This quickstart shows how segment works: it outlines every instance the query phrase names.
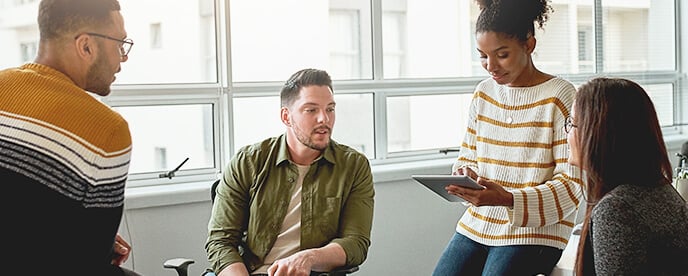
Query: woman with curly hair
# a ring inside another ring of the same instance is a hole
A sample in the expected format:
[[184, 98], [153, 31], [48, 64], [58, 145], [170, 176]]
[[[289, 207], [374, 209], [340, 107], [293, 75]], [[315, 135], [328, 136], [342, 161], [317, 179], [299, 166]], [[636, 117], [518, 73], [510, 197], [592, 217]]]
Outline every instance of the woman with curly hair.
[[559, 77], [542, 72], [535, 67], [531, 56], [536, 46], [535, 26], [542, 28], [552, 10], [547, 0], [504, 0], [500, 1], [478, 1], [481, 11], [476, 23], [476, 43], [482, 66], [492, 76], [478, 84], [470, 107], [466, 135], [452, 170], [454, 174], [469, 175], [486, 189], [474, 190], [454, 185], [446, 186], [449, 192], [466, 200], [468, 207], [456, 226], [456, 231], [437, 263], [433, 275], [522, 275], [549, 274], [560, 258], [573, 228], [582, 192], [579, 171], [567, 163], [568, 153], [564, 124], [575, 94], [575, 88], [570, 82]]

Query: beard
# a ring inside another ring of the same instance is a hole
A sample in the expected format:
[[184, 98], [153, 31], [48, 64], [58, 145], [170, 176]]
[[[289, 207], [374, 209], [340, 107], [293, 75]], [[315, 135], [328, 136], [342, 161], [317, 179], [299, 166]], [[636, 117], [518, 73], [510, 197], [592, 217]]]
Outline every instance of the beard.
[[325, 128], [329, 131], [327, 140], [323, 143], [316, 143], [311, 137], [315, 130], [309, 133], [302, 130], [295, 125], [293, 126], [294, 132], [298, 141], [304, 145], [312, 149], [319, 151], [324, 151], [329, 143], [331, 134], [331, 128], [327, 127], [319, 127], [321, 128]]
[[101, 54], [96, 59], [93, 65], [91, 65], [87, 72], [87, 79], [88, 83], [84, 90], [92, 92], [101, 96], [106, 96], [110, 94], [111, 90], [110, 86], [112, 82], [112, 77], [109, 78], [105, 75], [109, 67], [106, 61]]

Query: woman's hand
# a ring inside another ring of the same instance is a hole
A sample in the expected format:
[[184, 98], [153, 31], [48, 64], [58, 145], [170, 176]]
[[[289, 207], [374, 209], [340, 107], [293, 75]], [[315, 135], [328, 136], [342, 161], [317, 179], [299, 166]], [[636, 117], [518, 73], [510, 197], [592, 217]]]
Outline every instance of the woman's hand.
[[476, 182], [485, 188], [480, 190], [467, 188], [456, 185], [447, 185], [445, 188], [449, 193], [460, 197], [464, 199], [468, 202], [476, 206], [513, 206], [513, 195], [507, 191], [500, 185], [486, 178], [479, 177], [473, 170], [467, 167], [461, 167], [463, 168], [458, 168], [454, 175], [466, 175], [477, 180]]

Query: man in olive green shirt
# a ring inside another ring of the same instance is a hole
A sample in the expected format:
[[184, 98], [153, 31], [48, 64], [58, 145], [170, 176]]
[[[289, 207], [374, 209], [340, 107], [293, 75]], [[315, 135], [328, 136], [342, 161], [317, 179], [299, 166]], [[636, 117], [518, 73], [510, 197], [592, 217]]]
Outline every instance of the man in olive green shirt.
[[281, 119], [286, 127], [286, 133], [240, 149], [230, 162], [218, 187], [208, 228], [210, 233], [205, 247], [213, 270], [220, 276], [269, 274], [274, 275], [308, 275], [313, 271], [329, 271], [337, 267], [361, 265], [366, 258], [370, 242], [374, 201], [374, 192], [372, 176], [368, 159], [360, 152], [331, 140], [332, 129], [335, 121], [335, 104], [330, 76], [325, 71], [314, 69], [304, 69], [293, 74], [283, 87], [281, 93]]

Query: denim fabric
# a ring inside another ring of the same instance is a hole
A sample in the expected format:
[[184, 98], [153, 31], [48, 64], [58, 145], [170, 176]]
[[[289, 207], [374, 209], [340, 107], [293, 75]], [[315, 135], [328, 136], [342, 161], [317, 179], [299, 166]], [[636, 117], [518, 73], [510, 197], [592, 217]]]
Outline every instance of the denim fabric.
[[563, 250], [548, 246], [534, 245], [488, 246], [478, 243], [456, 232], [440, 257], [432, 276], [448, 276], [459, 275], [463, 276], [482, 275], [486, 276], [507, 275], [521, 276], [542, 274], [549, 275], [561, 256]]

